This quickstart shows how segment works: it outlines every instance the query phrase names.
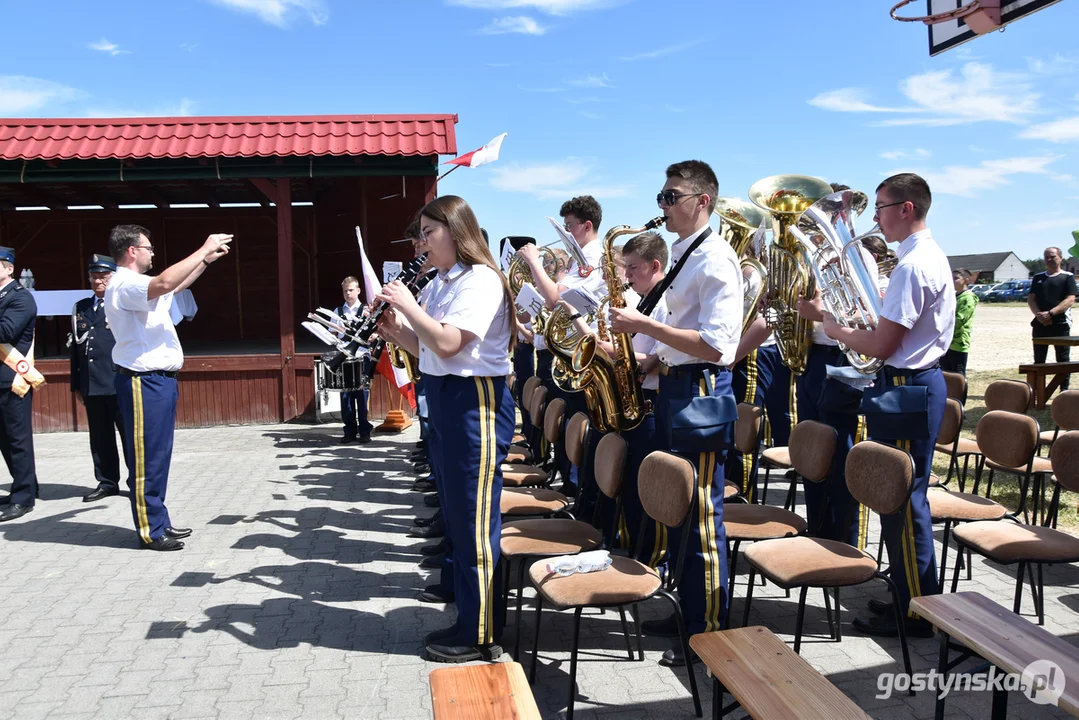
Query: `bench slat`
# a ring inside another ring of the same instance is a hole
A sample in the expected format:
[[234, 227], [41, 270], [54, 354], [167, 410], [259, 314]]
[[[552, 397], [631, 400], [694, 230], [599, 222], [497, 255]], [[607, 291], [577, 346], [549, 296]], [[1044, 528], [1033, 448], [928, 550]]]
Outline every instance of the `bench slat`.
[[498, 663], [445, 668], [431, 671], [430, 678], [434, 720], [537, 720], [541, 717], [521, 665], [515, 662]]
[[1035, 660], [1049, 660], [1060, 666], [1066, 679], [1063, 695], [1058, 699], [1058, 707], [1075, 716], [1079, 716], [1079, 688], [1073, 679], [1079, 677], [1079, 648], [1051, 634], [1047, 631], [977, 592], [961, 592], [911, 598], [911, 609], [955, 640], [1005, 671], [1020, 673]]
[[869, 718], [867, 714], [766, 627], [754, 626], [694, 635], [690, 639], [691, 646], [725, 687], [741, 704], [744, 710], [754, 718], [790, 718], [832, 720]]
[[1019, 373], [1038, 372], [1044, 373], [1067, 372], [1079, 372], [1079, 362], [1058, 362], [1048, 363], [1035, 363], [1023, 364], [1019, 366]]

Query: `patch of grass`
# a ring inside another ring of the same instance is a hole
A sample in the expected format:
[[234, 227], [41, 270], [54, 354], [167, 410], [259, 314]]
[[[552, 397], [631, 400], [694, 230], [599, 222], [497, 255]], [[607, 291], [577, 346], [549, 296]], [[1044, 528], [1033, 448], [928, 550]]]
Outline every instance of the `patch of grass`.
[[[996, 379], [1024, 379], [1015, 370], [1002, 370], [971, 372], [967, 373], [968, 391], [963, 427], [961, 433], [962, 437], [974, 439], [978, 421], [987, 412], [984, 400], [985, 389]], [[992, 498], [1012, 511], [1017, 510], [1020, 498], [1018, 477], [997, 472], [995, 476], [992, 491]], [[1079, 517], [1077, 513], [1078, 493], [1061, 492], [1058, 528], [1074, 533], [1079, 530]], [[1050, 407], [1043, 410], [1029, 410], [1027, 414], [1036, 419], [1041, 430], [1051, 430], [1056, 427], [1051, 418]], [[936, 452], [933, 464], [933, 472], [943, 479], [948, 473], [948, 456]], [[973, 462], [970, 462], [969, 480], [965, 489], [972, 492]], [[979, 494], [983, 493], [988, 474], [988, 468], [983, 473]], [[954, 478], [948, 485], [953, 489], [958, 489], [958, 482]], [[1047, 502], [1051, 497], [1051, 488], [1047, 488]]]
[[1027, 302], [1023, 301], [993, 302], [982, 300], [979, 303], [990, 307], [1013, 308], [1028, 308]]

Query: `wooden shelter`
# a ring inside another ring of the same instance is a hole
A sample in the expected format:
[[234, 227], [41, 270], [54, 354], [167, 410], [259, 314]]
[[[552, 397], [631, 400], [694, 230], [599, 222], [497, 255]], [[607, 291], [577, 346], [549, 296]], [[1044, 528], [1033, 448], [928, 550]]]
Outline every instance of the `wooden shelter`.
[[[88, 289], [86, 263], [92, 252], [107, 253], [108, 232], [117, 224], [138, 223], [151, 231], [157, 270], [187, 256], [212, 232], [234, 233], [232, 252], [208, 271], [192, 288], [200, 312], [177, 327], [187, 357], [180, 378], [179, 426], [280, 422], [314, 413], [313, 358], [327, 348], [299, 326], [311, 309], [341, 305], [341, 279], [362, 274], [354, 227], [361, 227], [367, 252], [377, 272], [386, 260], [406, 260], [413, 255], [410, 243], [395, 244], [416, 212], [436, 195], [438, 155], [456, 154], [455, 115], [373, 115], [365, 116], [221, 117], [114, 119], [0, 119], [0, 245], [16, 248], [16, 273], [31, 268], [38, 291]], [[39, 317], [35, 353], [48, 384], [34, 394], [35, 431], [84, 429], [86, 416], [70, 391], [69, 363], [65, 342], [71, 325], [68, 316]], [[397, 393], [377, 384], [372, 389], [372, 416], [380, 417], [397, 402]]]

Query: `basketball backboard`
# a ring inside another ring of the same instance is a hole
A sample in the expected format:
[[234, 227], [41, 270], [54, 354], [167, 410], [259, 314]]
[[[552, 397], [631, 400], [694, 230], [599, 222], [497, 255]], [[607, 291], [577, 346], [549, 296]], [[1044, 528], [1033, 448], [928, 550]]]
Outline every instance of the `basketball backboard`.
[[[978, 36], [961, 18], [942, 21], [928, 26], [930, 56], [934, 56], [968, 41]], [[1001, 27], [1060, 1], [1056, 0], [1003, 0], [1001, 4]], [[934, 15], [955, 10], [962, 6], [970, 4], [971, 0], [927, 0], [927, 15]]]

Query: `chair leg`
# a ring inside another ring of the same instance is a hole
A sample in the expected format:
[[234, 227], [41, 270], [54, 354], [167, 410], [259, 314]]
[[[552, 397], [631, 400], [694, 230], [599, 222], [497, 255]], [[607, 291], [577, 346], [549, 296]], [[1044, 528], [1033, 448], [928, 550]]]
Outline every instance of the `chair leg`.
[[516, 621], [514, 647], [513, 656], [515, 659], [519, 658], [519, 652], [523, 611], [523, 594], [525, 567], [527, 566], [526, 558], [522, 557], [519, 562], [518, 574], [516, 588]]
[[1043, 569], [1043, 563], [1037, 563], [1037, 584], [1038, 588], [1036, 605], [1038, 616], [1038, 622], [1040, 626], [1044, 626], [1044, 592]]
[[[1027, 578], [1030, 584], [1032, 599], [1035, 609], [1036, 616], [1038, 613], [1039, 600], [1038, 587], [1035, 580], [1035, 573], [1033, 565], [1029, 564], [1027, 566]], [[1041, 566], [1038, 564], [1039, 571]], [[1038, 624], [1042, 624], [1040, 620]]]
[[742, 627], [748, 627], [751, 603], [752, 599], [755, 577], [755, 568], [751, 565], [747, 590], [744, 607]]
[[540, 627], [542, 608], [542, 596], [537, 593], [536, 600], [536, 615], [534, 625], [534, 637], [533, 646], [529, 676], [529, 684], [535, 683], [539, 639], [540, 635]]
[[966, 552], [966, 563], [967, 579], [968, 581], [972, 580], [972, 554], [970, 549], [968, 548]]
[[[903, 657], [904, 666], [904, 670], [908, 676], [912, 674], [912, 669], [908, 644], [905, 627], [905, 618], [900, 605], [898, 590], [891, 578], [878, 572], [877, 576], [884, 580], [888, 586], [893, 600], [893, 608], [897, 624]], [[915, 695], [913, 687], [908, 691], [911, 696]]]
[[721, 720], [722, 716], [724, 690], [717, 676], [713, 675], [713, 689], [712, 716], [713, 720]]
[[634, 619], [636, 636], [638, 649], [638, 660], [643, 662], [644, 658], [639, 606], [635, 603], [632, 607], [631, 611]]
[[836, 587], [834, 590], [835, 596], [835, 604], [834, 608], [836, 633], [835, 634], [835, 639], [838, 643], [842, 641], [842, 626], [840, 600], [840, 588]]
[[822, 588], [827, 624], [828, 622], [828, 628], [829, 636], [833, 638], [835, 637], [835, 631], [831, 608], [831, 600], [828, 588]]
[[1017, 581], [1014, 595], [1013, 608], [1013, 614], [1020, 615], [1022, 593], [1024, 582], [1024, 575], [1027, 565], [1024, 561], [1018, 564], [1017, 575]]
[[800, 649], [803, 627], [806, 598], [808, 590], [808, 586], [803, 586], [800, 590], [798, 611], [796, 623], [794, 650], [795, 654], [800, 654]]
[[632, 646], [632, 639], [626, 618], [625, 610], [623, 606], [619, 606], [618, 610], [620, 615], [623, 632], [625, 637], [628, 656], [631, 661], [636, 657]]
[[685, 665], [689, 679], [695, 709], [696, 717], [701, 718], [703, 714], [696, 678], [696, 674], [693, 665], [687, 630], [680, 606], [676, 598], [672, 595], [664, 593], [665, 597], [672, 603], [682, 649]]
[[[962, 563], [956, 562], [953, 574], [951, 588], [951, 592], [954, 593], [957, 591]], [[957, 554], [961, 554], [965, 549], [962, 544], [957, 541]]]
[[940, 561], [940, 571], [938, 583], [939, 587], [943, 587], [946, 576], [947, 559], [949, 539], [952, 522], [951, 520], [946, 520], [944, 526], [944, 530], [942, 540], [942, 549]]
[[761, 497], [761, 504], [766, 505], [769, 483], [771, 467], [766, 465], [762, 492]]
[[576, 677], [580, 626], [581, 616], [583, 609], [582, 607], [577, 607], [574, 613], [574, 625], [570, 667], [570, 671], [569, 694], [567, 706], [567, 720], [572, 720], [574, 709], [574, 704], [576, 692]]
[[968, 475], [970, 454], [963, 457], [964, 459], [962, 473], [958, 475], [959, 484], [960, 488], [960, 492], [965, 492], [965, 484]]

